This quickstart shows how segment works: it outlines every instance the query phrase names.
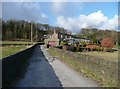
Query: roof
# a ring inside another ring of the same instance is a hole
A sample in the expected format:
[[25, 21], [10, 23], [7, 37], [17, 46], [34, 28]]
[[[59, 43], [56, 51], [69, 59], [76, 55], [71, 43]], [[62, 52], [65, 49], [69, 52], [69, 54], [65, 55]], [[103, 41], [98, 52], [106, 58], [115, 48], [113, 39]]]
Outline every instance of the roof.
[[60, 32], [57, 34], [61, 34], [73, 37], [73, 38], [80, 39], [90, 40], [91, 39], [85, 38], [81, 38], [73, 35]]

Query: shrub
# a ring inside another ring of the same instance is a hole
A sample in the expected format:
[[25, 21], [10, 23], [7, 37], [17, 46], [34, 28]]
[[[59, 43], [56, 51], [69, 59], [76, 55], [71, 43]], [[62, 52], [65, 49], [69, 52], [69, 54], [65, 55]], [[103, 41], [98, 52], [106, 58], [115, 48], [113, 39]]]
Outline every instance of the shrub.
[[86, 47], [86, 42], [81, 42], [79, 43], [83, 46], [81, 47]]
[[70, 49], [69, 48], [69, 46], [67, 45], [63, 45], [63, 49], [66, 50]]
[[62, 41], [61, 44], [64, 45], [68, 45], [68, 42], [66, 41]]
[[114, 47], [114, 43], [112, 39], [113, 38], [106, 38], [101, 41], [101, 45], [106, 48], [113, 48]]
[[78, 52], [80, 48], [80, 45], [77, 41], [74, 45], [76, 51]]
[[94, 45], [91, 44], [89, 45], [88, 45], [85, 47], [91, 50], [96, 50], [96, 51], [100, 49], [100, 46], [96, 45], [92, 44]]
[[75, 51], [75, 47], [72, 45], [70, 45], [69, 48], [70, 51]]
[[94, 50], [99, 51], [103, 51], [105, 49], [102, 47], [98, 47]]
[[92, 40], [94, 44], [99, 44], [97, 45], [101, 44], [99, 40], [95, 39], [92, 39]]

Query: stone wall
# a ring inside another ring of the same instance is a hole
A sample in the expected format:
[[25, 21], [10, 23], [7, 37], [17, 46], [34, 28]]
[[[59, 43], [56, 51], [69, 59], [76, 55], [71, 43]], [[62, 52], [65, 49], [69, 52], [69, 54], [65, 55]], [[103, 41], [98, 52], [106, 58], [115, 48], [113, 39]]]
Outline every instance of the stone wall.
[[109, 60], [96, 57], [84, 54], [74, 53], [76, 52], [67, 51], [56, 48], [50, 47], [49, 51], [50, 49], [52, 53], [56, 54], [56, 56], [58, 56], [70, 66], [76, 70], [81, 72], [85, 73], [85, 75], [89, 76], [96, 80], [97, 80], [97, 82], [103, 86], [118, 86], [118, 62], [114, 62]]

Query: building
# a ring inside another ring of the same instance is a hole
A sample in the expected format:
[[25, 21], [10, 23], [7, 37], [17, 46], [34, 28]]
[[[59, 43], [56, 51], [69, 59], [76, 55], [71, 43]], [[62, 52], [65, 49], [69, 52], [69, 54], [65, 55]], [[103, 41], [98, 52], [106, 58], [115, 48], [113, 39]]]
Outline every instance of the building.
[[67, 40], [69, 44], [72, 44], [78, 42], [83, 42], [83, 41], [87, 43], [91, 42], [90, 41], [90, 39], [82, 38], [77, 37], [73, 35], [70, 34], [72, 33], [61, 33], [63, 32], [56, 33], [55, 29], [54, 31], [55, 32], [51, 35], [46, 36], [49, 38], [45, 39], [45, 44], [50, 44], [48, 45], [56, 46], [60, 45], [61, 41], [66, 40]]

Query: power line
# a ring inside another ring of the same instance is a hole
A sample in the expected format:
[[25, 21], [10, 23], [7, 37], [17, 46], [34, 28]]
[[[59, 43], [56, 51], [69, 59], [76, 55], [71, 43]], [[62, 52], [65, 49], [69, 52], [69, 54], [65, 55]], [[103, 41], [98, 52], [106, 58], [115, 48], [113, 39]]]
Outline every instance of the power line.
[[33, 27], [31, 22], [31, 43], [33, 40], [32, 36], [33, 32]]

